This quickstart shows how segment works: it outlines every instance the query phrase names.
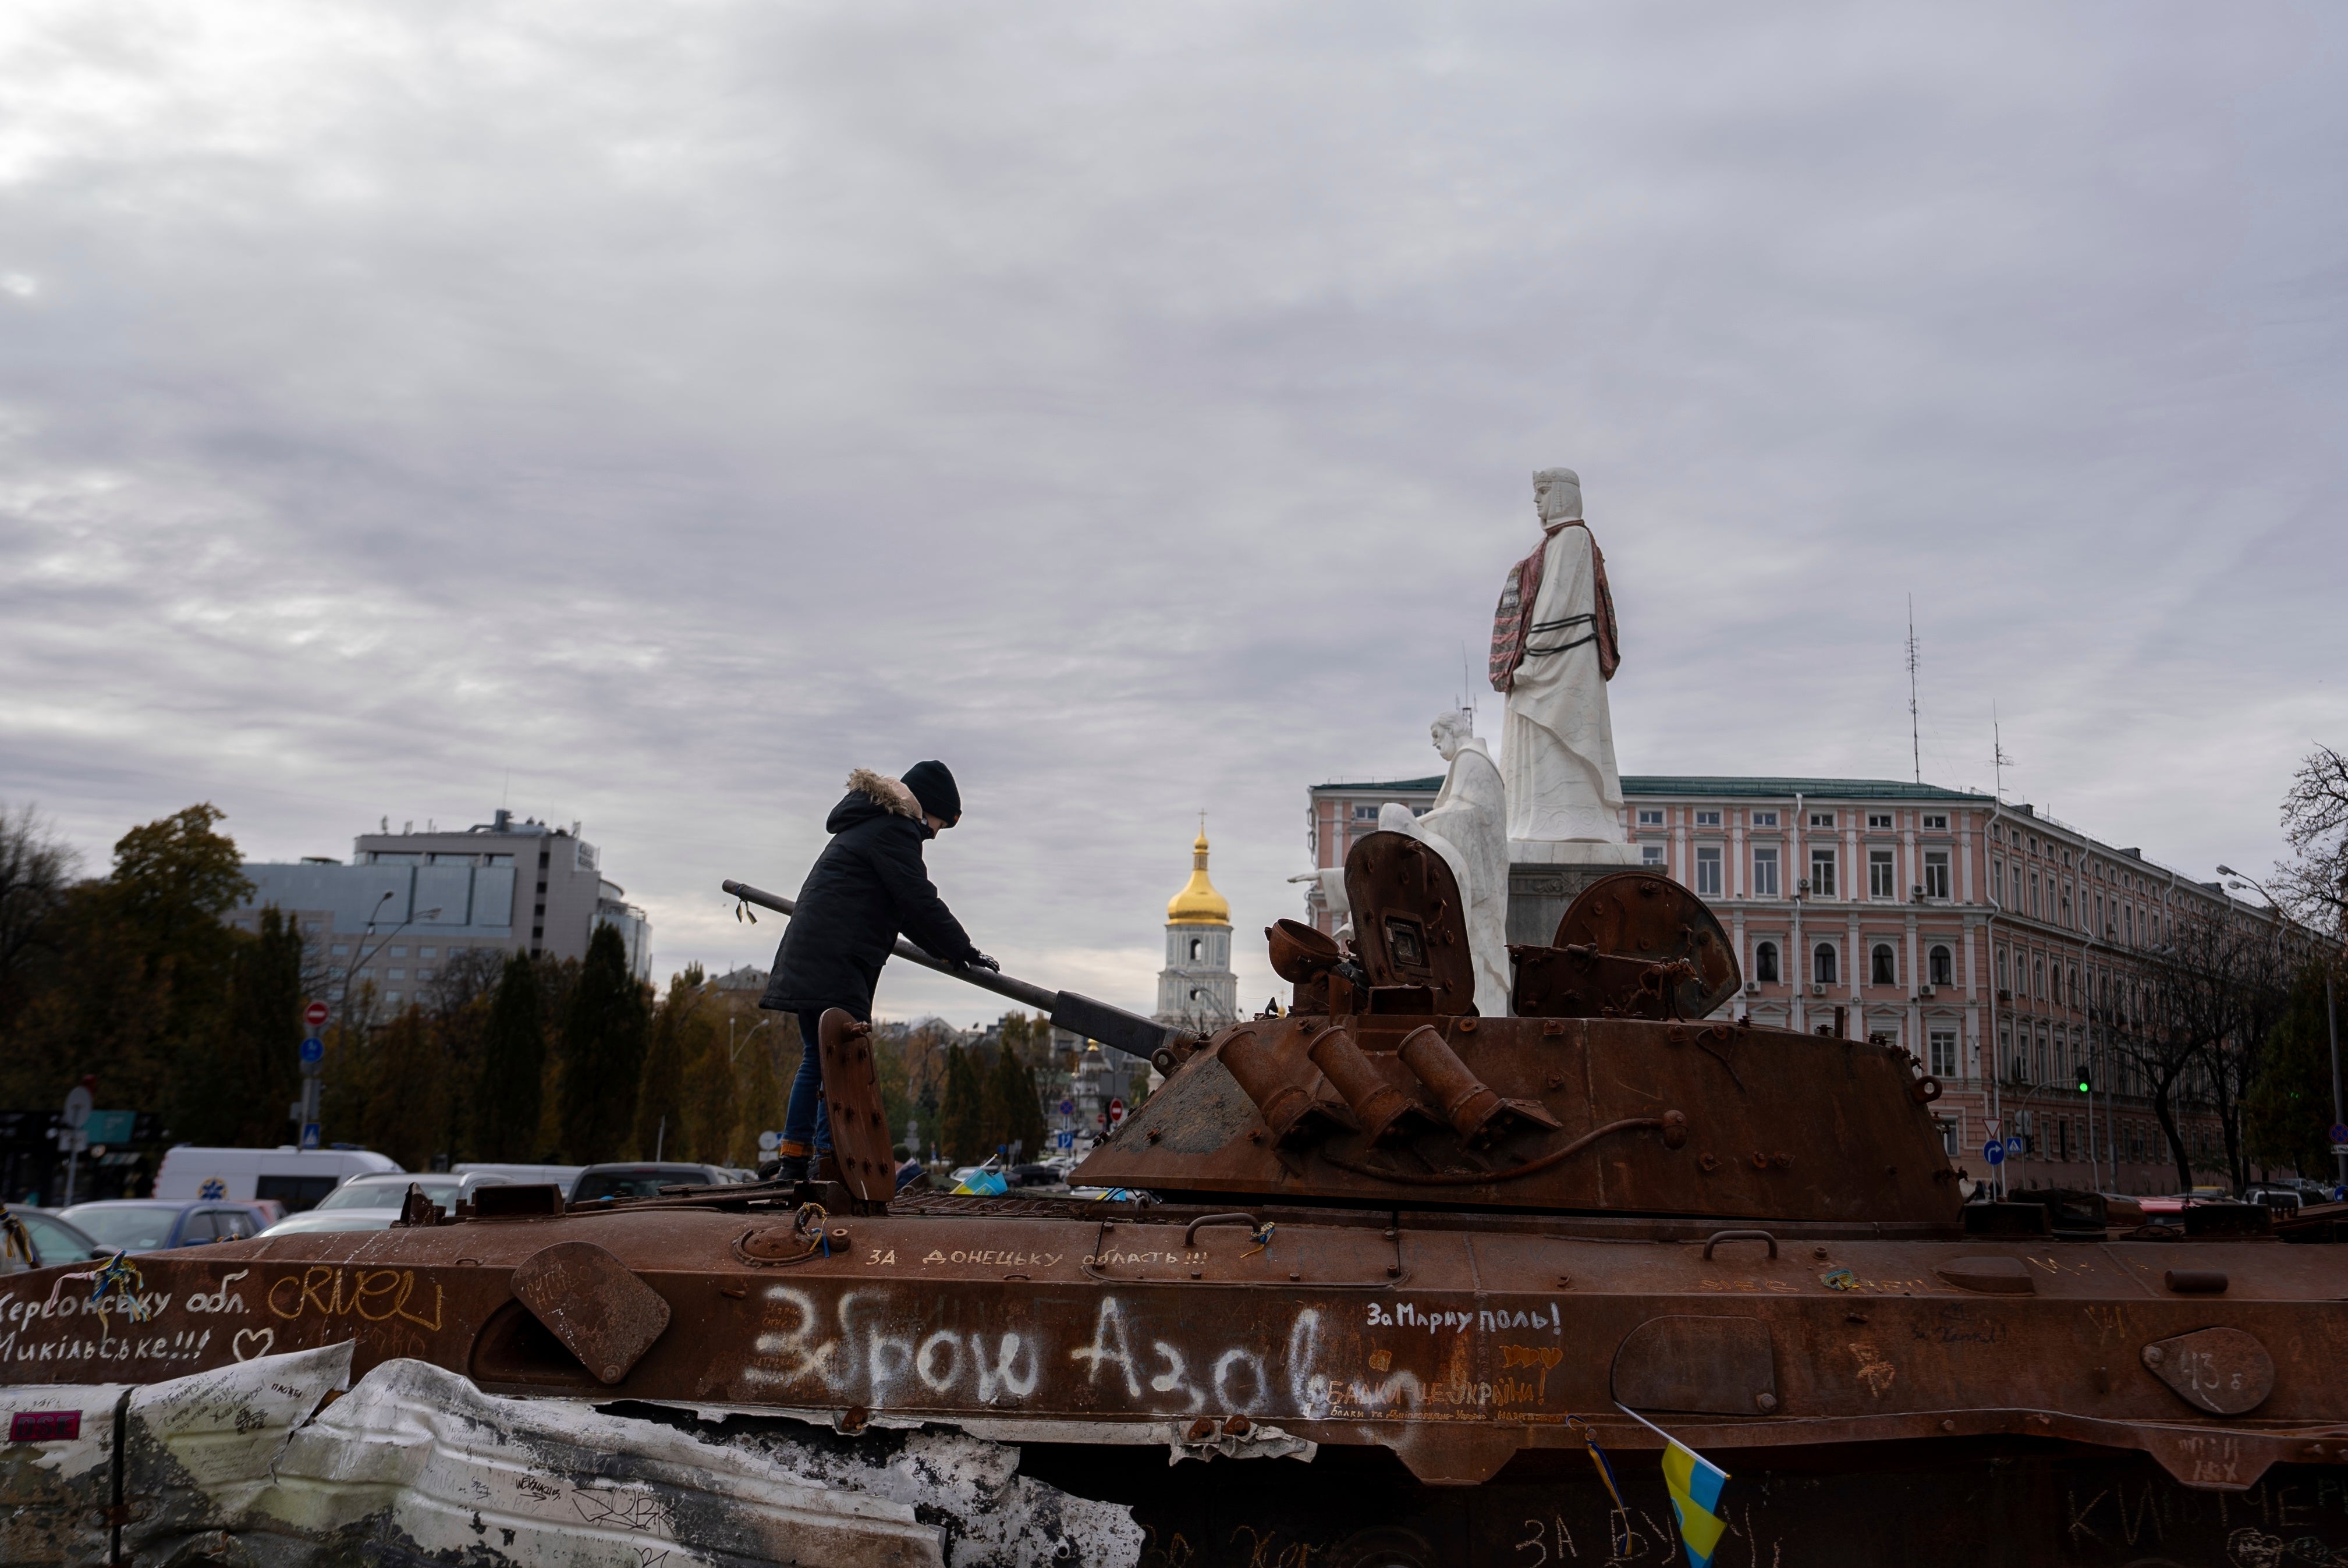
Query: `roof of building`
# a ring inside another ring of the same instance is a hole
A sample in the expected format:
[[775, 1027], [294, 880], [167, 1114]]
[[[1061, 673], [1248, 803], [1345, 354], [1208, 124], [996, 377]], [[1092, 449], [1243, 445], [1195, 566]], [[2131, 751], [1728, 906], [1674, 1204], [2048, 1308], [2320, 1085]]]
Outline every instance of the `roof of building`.
[[1194, 842], [1194, 869], [1187, 885], [1168, 904], [1169, 924], [1229, 924], [1231, 919], [1229, 903], [1212, 885], [1208, 877], [1209, 841], [1202, 829]]
[[[1625, 796], [1712, 796], [1790, 799], [1798, 792], [1807, 798], [1839, 799], [1960, 800], [1987, 805], [1994, 803], [1991, 795], [1898, 780], [1719, 776], [1622, 776]], [[1421, 779], [1326, 783], [1313, 787], [1318, 790], [1365, 792], [1434, 792], [1442, 787], [1443, 775]]]

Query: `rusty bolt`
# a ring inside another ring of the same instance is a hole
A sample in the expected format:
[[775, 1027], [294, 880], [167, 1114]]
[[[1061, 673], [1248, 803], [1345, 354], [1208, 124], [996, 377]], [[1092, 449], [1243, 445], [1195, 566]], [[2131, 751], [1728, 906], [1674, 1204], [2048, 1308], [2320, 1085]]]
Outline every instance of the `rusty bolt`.
[[1235, 1412], [1223, 1422], [1221, 1429], [1224, 1435], [1233, 1437], [1243, 1437], [1251, 1430], [1251, 1423], [1246, 1415]]
[[1292, 1282], [1298, 1282], [1301, 1278], [1301, 1274], [1297, 1271], [1291, 1271], [1289, 1276]]
[[1391, 1263], [1386, 1265], [1386, 1273], [1389, 1277], [1398, 1277], [1402, 1271], [1399, 1263]]
[[1565, 1024], [1560, 1020], [1549, 1020], [1544, 1022], [1542, 1029], [1543, 1036], [1561, 1036], [1566, 1032]]
[[1551, 1074], [1545, 1078], [1545, 1088], [1550, 1091], [1559, 1090], [1564, 1087], [1564, 1079], [1560, 1075]]
[[864, 1406], [850, 1406], [842, 1412], [838, 1429], [846, 1434], [852, 1435], [861, 1432], [869, 1425], [870, 1412]]
[[1701, 1170], [1708, 1174], [1718, 1170], [1722, 1162], [1716, 1155], [1707, 1151], [1699, 1155], [1697, 1162]]
[[1145, 1136], [1146, 1141], [1153, 1144], [1160, 1140], [1162, 1136], [1162, 1130], [1159, 1128], [1153, 1126], [1146, 1130]]
[[1956, 1430], [1956, 1424], [1953, 1419], [1943, 1419], [1941, 1423], [1941, 1430], [1952, 1433]]
[[1457, 1025], [1458, 1031], [1463, 1034], [1472, 1034], [1477, 1030], [1478, 1019], [1473, 1017], [1463, 1017], [1458, 1020]]
[[604, 1366], [601, 1374], [601, 1379], [607, 1384], [616, 1383], [622, 1376], [622, 1368], [615, 1364]]
[[1264, 1133], [1262, 1130], [1259, 1129], [1250, 1130], [1248, 1136], [1249, 1141], [1253, 1144], [1260, 1144], [1263, 1141]]
[[2165, 1359], [2163, 1348], [2157, 1345], [2145, 1346], [2141, 1355], [2144, 1362], [2148, 1367], [2157, 1367]]
[[1757, 1395], [1756, 1400], [1756, 1407], [1765, 1414], [1774, 1413], [1778, 1407], [1779, 1401], [1774, 1394], [1766, 1391]]
[[1386, 1228], [1382, 1233], [1383, 1239], [1389, 1241], [1396, 1240], [1397, 1231], [1394, 1228]]
[[1190, 1271], [1190, 1277], [1194, 1280], [1202, 1278], [1202, 1270], [1194, 1269]]
[[1771, 1164], [1780, 1170], [1788, 1169], [1794, 1163], [1794, 1157], [1790, 1153], [1780, 1151], [1772, 1154]]
[[1823, 1262], [1829, 1257], [1828, 1250], [1823, 1246], [1816, 1246], [1813, 1250], [1814, 1258]]
[[1769, 1157], [1765, 1151], [1755, 1150], [1751, 1157], [1752, 1163], [1757, 1171], [1766, 1171], [1769, 1166]]
[[741, 1299], [747, 1295], [747, 1287], [739, 1283], [726, 1282], [719, 1284], [720, 1295], [736, 1299]]
[[1675, 1109], [1667, 1109], [1662, 1119], [1663, 1141], [1667, 1149], [1675, 1150], [1684, 1147], [1688, 1139], [1688, 1121], [1684, 1113]]
[[1205, 1441], [1214, 1437], [1217, 1431], [1217, 1424], [1213, 1418], [1203, 1416], [1194, 1419], [1188, 1429], [1187, 1440], [1194, 1442]]

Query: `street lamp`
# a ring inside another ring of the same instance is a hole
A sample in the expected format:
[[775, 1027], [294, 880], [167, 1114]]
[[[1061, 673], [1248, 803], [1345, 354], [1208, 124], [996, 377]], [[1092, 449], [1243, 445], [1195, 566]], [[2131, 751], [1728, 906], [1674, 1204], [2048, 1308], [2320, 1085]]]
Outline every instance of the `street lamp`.
[[772, 1016], [763, 1020], [743, 1034], [738, 1047], [734, 1037], [737, 1020], [729, 1015], [728, 1021], [728, 1035], [729, 1038], [728, 1056], [729, 1067], [734, 1066], [739, 1047], [747, 1047], [750, 1039], [760, 1030], [773, 1024], [775, 1020]]

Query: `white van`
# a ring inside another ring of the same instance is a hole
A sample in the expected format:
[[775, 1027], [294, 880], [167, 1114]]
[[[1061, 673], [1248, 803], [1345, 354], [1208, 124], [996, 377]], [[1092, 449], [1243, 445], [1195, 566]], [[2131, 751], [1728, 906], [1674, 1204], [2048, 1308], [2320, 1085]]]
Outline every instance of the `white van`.
[[310, 1210], [346, 1178], [365, 1174], [402, 1172], [402, 1167], [386, 1155], [367, 1150], [325, 1150], [304, 1151], [291, 1146], [265, 1149], [177, 1146], [166, 1151], [151, 1196], [163, 1200], [224, 1199], [233, 1201], [274, 1200], [290, 1214]]

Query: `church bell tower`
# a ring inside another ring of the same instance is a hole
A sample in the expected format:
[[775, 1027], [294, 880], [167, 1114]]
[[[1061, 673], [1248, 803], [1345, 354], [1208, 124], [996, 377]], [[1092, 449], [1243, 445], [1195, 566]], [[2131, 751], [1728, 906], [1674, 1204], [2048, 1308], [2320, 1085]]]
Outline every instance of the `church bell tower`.
[[1238, 1019], [1237, 978], [1231, 966], [1231, 925], [1228, 903], [1213, 887], [1207, 873], [1210, 848], [1201, 816], [1200, 829], [1193, 846], [1194, 868], [1188, 884], [1167, 905], [1167, 962], [1159, 977], [1157, 1021], [1179, 1026], [1205, 1036]]

